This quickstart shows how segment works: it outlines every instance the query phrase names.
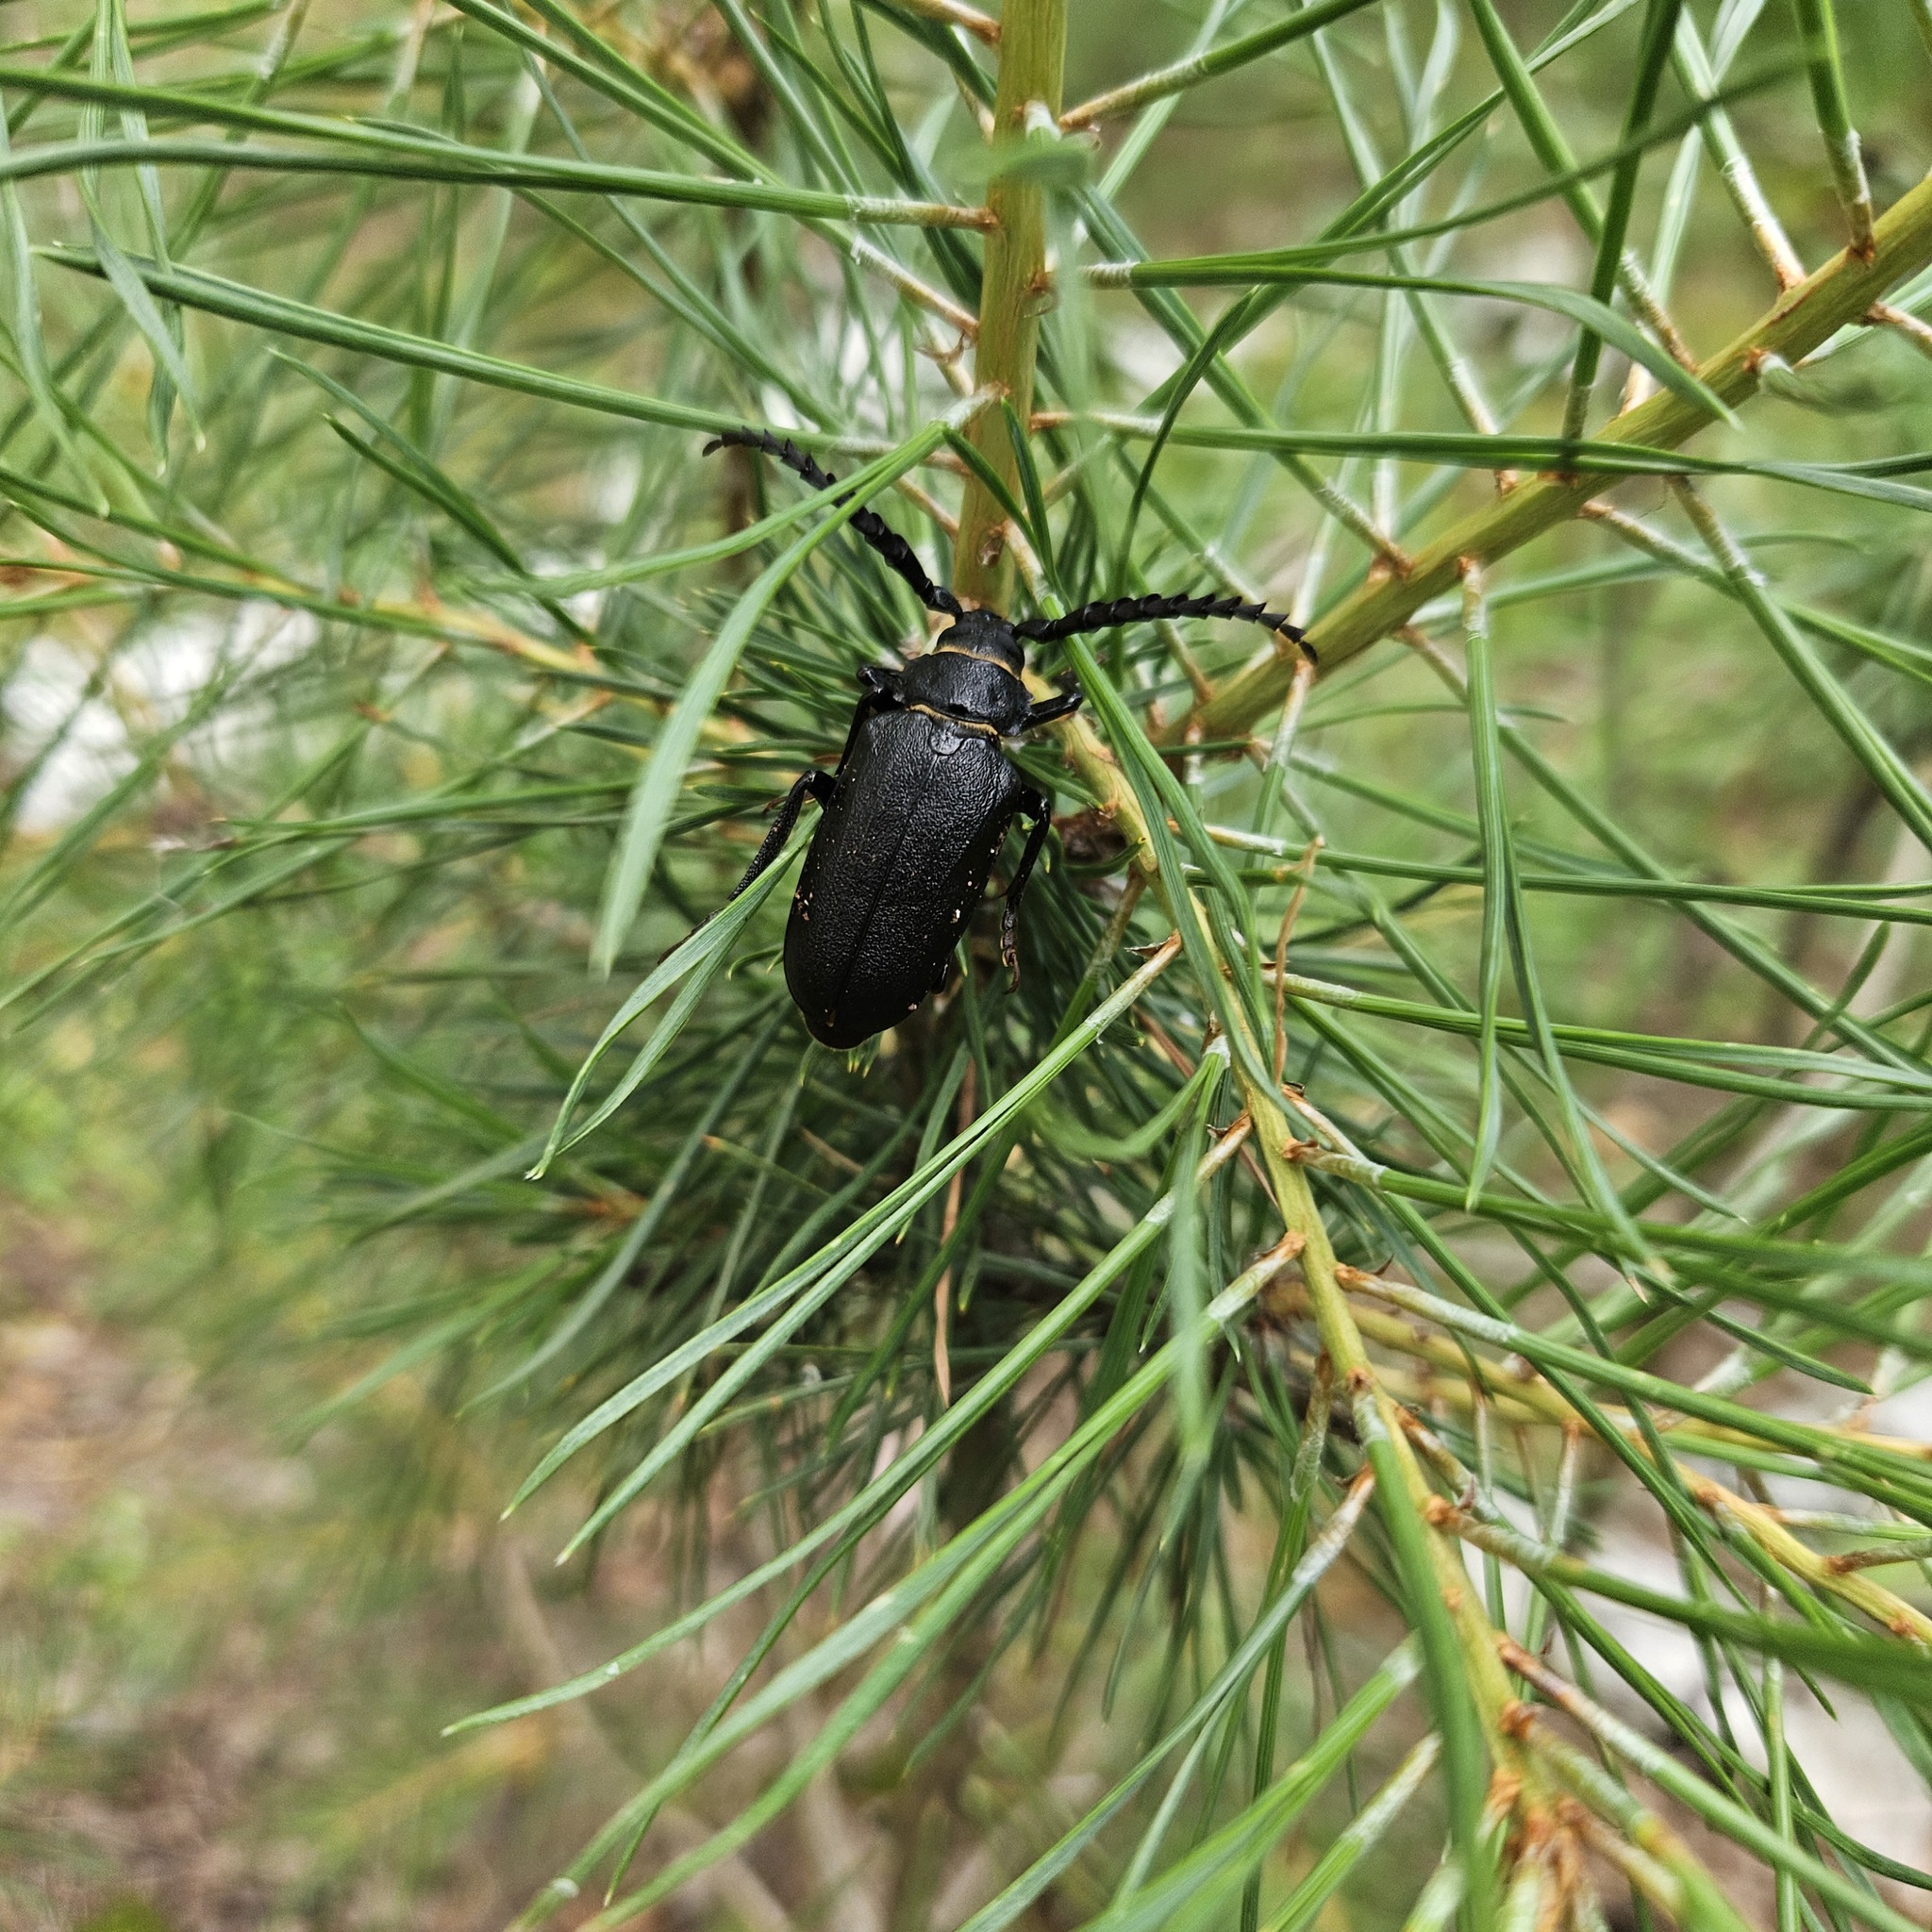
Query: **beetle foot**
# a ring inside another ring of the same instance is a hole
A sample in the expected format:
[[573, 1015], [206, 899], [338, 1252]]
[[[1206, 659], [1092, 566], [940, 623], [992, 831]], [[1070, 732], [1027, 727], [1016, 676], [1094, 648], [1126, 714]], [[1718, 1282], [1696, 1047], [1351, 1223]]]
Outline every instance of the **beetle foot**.
[[1008, 972], [1008, 993], [1017, 992], [1021, 982], [1021, 974], [1017, 946], [1017, 920], [1009, 915], [1003, 917], [1001, 934], [1001, 958]]

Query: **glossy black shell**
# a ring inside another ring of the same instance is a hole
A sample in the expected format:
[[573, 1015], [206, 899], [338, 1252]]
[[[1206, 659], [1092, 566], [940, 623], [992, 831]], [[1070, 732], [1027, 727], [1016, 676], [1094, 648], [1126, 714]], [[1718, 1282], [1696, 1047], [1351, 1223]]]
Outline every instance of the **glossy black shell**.
[[1003, 665], [957, 644], [958, 628], [892, 679], [888, 708], [871, 711], [858, 725], [805, 860], [788, 924], [784, 956], [787, 984], [813, 1037], [830, 1047], [847, 1048], [905, 1020], [945, 979], [957, 941], [976, 906], [1025, 787], [1001, 748], [1000, 737], [1020, 729], [1028, 706], [1024, 686]]

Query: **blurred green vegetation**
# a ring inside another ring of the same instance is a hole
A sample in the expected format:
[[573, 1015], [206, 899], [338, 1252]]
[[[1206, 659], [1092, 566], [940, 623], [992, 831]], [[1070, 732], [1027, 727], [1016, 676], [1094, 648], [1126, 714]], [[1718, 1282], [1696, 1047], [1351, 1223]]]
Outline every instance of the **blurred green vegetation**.
[[[1147, 1156], [1095, 1162], [1042, 1109], [943, 1191], [699, 1428], [657, 1486], [583, 1541], [581, 1528], [752, 1344], [723, 1335], [501, 1524], [503, 1506], [568, 1429], [909, 1176], [1037, 1066], [1114, 910], [1123, 865], [1038, 743], [1023, 755], [1064, 814], [1052, 871], [1029, 897], [1024, 981], [1006, 1000], [984, 914], [958, 991], [849, 1060], [809, 1047], [782, 997], [775, 898], [648, 1086], [536, 1186], [525, 1180], [569, 1080], [631, 986], [722, 903], [781, 789], [838, 747], [856, 664], [916, 639], [909, 605], [849, 538], [829, 541], [754, 632], [708, 726], [612, 978], [587, 966], [643, 752], [764, 556], [646, 576], [629, 566], [743, 530], [803, 488], [732, 455], [701, 464], [699, 420], [799, 425], [842, 467], [900, 445], [955, 400], [937, 373], [953, 334], [782, 213], [494, 185], [237, 167], [207, 155], [23, 177], [0, 350], [0, 1918], [30, 1928], [497, 1926], [538, 1898], [569, 1926], [591, 1921], [611, 1862], [545, 1890], [688, 1739], [807, 1571], [784, 1574], [594, 1698], [444, 1739], [443, 1726], [592, 1669], [781, 1554], [869, 1484], [910, 1465], [938, 1399], [933, 1291], [947, 1293], [957, 1402], [1242, 1111], [1231, 1094]], [[1063, 1833], [1200, 1695], [1280, 1584], [1291, 1495], [1324, 1517], [1360, 1458], [1341, 1424], [1297, 1489], [1314, 1351], [1302, 1313], [1216, 1348], [1093, 1457], [1047, 1528], [929, 1649], [904, 1693], [750, 1841], [641, 1909], [639, 1924], [879, 1927], [961, 1924]], [[731, 173], [639, 106], [638, 75], [770, 179], [970, 202], [984, 187], [982, 142], [955, 77], [990, 55], [914, 8], [14, 4], [0, 82], [16, 156], [45, 143], [188, 137], [339, 156], [398, 126], [507, 158], [582, 151], [615, 166]], [[1499, 718], [1677, 879], [1761, 889], [1932, 880], [1932, 856], [1739, 603], [1577, 519], [1490, 572]], [[1807, 1107], [1807, 1089], [1847, 1083], [1795, 1060], [1748, 1062], [1785, 1083], [1700, 1151], [1726, 1093], [1581, 1055], [1565, 1062], [1593, 1123], [1581, 1150], [1528, 1055], [1485, 1185], [1580, 1218], [1539, 1246], [1506, 1219], [1428, 1211], [1519, 1320], [1573, 1341], [1634, 1281], [1610, 1345], [1688, 1389], [1741, 1345], [1732, 1325], [1648, 1330], [1641, 1259], [1592, 1231], [1591, 1167], [1657, 1219], [1774, 1235], [1771, 1224], [1924, 1126], [1924, 1112]], [[1386, 641], [1314, 685], [1287, 795], [1235, 757], [1176, 759], [1191, 803], [1215, 824], [1265, 826], [1395, 874], [1319, 874], [1289, 955], [1297, 973], [1431, 1006], [1474, 1008], [1483, 974], [1482, 807], [1468, 709], [1419, 650]], [[1803, 487], [1760, 466], [1874, 464], [1932, 448], [1926, 325], [1853, 330], [1704, 435], [1705, 487], [1780, 596], [1841, 622], [1818, 643], [1924, 795], [1929, 605], [1917, 465], [1894, 499]], [[1289, 247], [1308, 241], [1421, 140], [1420, 89], [1440, 89], [1436, 126], [1494, 86], [1472, 9], [1391, 0], [1182, 95], [1110, 202], [1154, 259]], [[1665, 894], [1524, 896], [1536, 972], [1557, 1022], [1676, 1041], [1834, 1052], [1855, 1022], [1915, 1078], [1925, 1061], [1918, 925], [1796, 902], [1719, 909], [1816, 991], [1809, 1015]], [[826, 1585], [771, 1640], [774, 1673], [965, 1532], [1276, 1234], [1262, 1187], [1230, 1161], [1172, 1249], [1162, 1238], [939, 1466], [839, 1544]], [[1177, 442], [1118, 556], [1146, 441], [1078, 425], [1036, 440], [1070, 602], [1124, 587], [1253, 586], [1322, 614], [1370, 567], [1279, 461]], [[1400, 297], [1305, 286], [1242, 341], [1231, 362], [1274, 424], [1353, 435], [1463, 429]], [[1461, 1186], [1480, 1107], [1470, 1043], [1401, 1022], [1291, 1009], [1288, 1075], [1377, 1161]], [[1740, 36], [1727, 107], [1758, 181], [1807, 265], [1842, 243], [1792, 8], [1687, 5], [1706, 40]], [[1280, 1652], [1280, 1762], [1318, 1743], [1413, 1619], [1399, 1546], [1373, 1516]], [[1208, 1729], [1203, 1786], [1153, 1829], [1151, 1785], [1017, 1922], [1082, 1924], [1186, 1857], [1279, 1774], [1254, 1712]], [[1769, 1601], [1728, 1526], [1695, 1548], [1595, 1442], [1574, 1489], [1567, 1544], [1690, 1602]], [[1932, 166], [1932, 62], [1910, 8], [1844, 4], [1842, 74], [1880, 210]], [[1206, 1048], [1208, 996], [1177, 967], [1053, 1097], [1082, 1135], [1125, 1140]], [[1156, 412], [1182, 358], [1130, 295], [1062, 275], [1042, 408]], [[1922, 1438], [1918, 1355], [1789, 1322], [1726, 1390], [1807, 1422], [1840, 1419], [1864, 1384]], [[1661, 275], [1672, 318], [1701, 357], [1764, 313], [1777, 285], [1706, 159]], [[1498, 420], [1522, 436], [1561, 428], [1575, 326], [1543, 309], [1432, 298]], [[658, 1812], [626, 1885], [641, 1886], [751, 1807], [861, 1677], [860, 1657]], [[1273, 5], [1073, 6], [1069, 103], [1273, 20]], [[1766, 1665], [1747, 1642], [1705, 1641], [1682, 1757], [1775, 1815], [1759, 1741]], [[1435, 1719], [1413, 1697], [1254, 1858], [1271, 1914]], [[1489, 468], [1323, 458], [1320, 473], [1410, 548], [1497, 499]], [[1537, 75], [1557, 125], [1583, 156], [1615, 149], [1647, 7], [1614, 8], [1596, 35]], [[1098, 647], [1149, 729], [1174, 724], [1197, 680], [1224, 689], [1256, 638], [1215, 627], [1111, 635]], [[1557, 201], [1445, 237], [1418, 272], [1587, 286], [1590, 249]], [[1308, 1922], [1325, 1929], [1401, 1925], [1442, 1850], [1445, 1800], [1433, 1783]], [[1524, 1529], [1552, 1524], [1557, 1451], [1422, 1403]], [[1924, 1162], [1876, 1174], [1788, 1231], [1916, 1257]], [[1344, 1262], [1446, 1286], [1410, 1224], [1343, 1179], [1316, 1175]], [[1414, 220], [1500, 201], [1544, 179], [1507, 112], [1416, 197]], [[1608, 866], [1576, 814], [1512, 771], [1504, 835], [1526, 880]], [[906, 272], [973, 308], [977, 239], [910, 226], [864, 230]], [[1658, 1798], [1756, 1925], [1799, 1924], [1795, 1893]], [[960, 476], [941, 465], [879, 499], [936, 567]], [[98, 81], [139, 75], [146, 122], [26, 85], [56, 64]], [[1604, 500], [1696, 543], [1661, 476], [1606, 488]], [[1049, 202], [1061, 265], [1118, 258], [1067, 195]], [[1677, 140], [1642, 169], [1631, 244], [1647, 261]], [[1499, 16], [1525, 49], [1594, 9], [1523, 4]], [[469, 359], [487, 356], [599, 388], [569, 404]], [[1874, 1626], [1807, 1587], [1798, 1620], [1837, 1638]], [[1882, 1779], [1903, 1786], [1929, 1755], [1906, 1707]], [[1270, 951], [1289, 885], [1253, 880], [1253, 945]], [[291, 110], [347, 130], [254, 129], [219, 113]], [[1461, 661], [1453, 597], [1424, 608], [1421, 631]], [[1908, 1341], [1919, 1277], [1875, 1278]], [[1239, 1893], [1201, 1894], [1198, 1924], [1242, 1923]], [[441, 372], [372, 328], [454, 345]], [[1918, 1611], [1932, 1600], [1921, 1565], [1882, 1578]], [[1149, 893], [1126, 946], [1169, 929]], [[1599, 385], [1592, 429], [1614, 408], [1621, 359]]]

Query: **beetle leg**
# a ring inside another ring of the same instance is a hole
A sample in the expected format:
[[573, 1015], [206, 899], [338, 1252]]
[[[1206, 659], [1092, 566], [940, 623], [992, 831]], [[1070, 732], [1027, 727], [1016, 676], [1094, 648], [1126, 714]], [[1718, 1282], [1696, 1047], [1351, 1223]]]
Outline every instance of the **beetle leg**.
[[1024, 853], [1007, 891], [1002, 914], [1001, 934], [1001, 954], [1009, 973], [1009, 991], [1017, 991], [1021, 979], [1018, 959], [1018, 917], [1021, 898], [1051, 828], [1051, 799], [1029, 787], [1021, 791], [1016, 813], [1032, 821]]
[[1071, 691], [1051, 700], [1031, 705], [1021, 727], [1024, 732], [1071, 715], [1080, 708], [1085, 694], [1076, 687]]
[[852, 754], [860, 731], [867, 720], [880, 711], [895, 708], [904, 701], [898, 674], [878, 666], [861, 665], [857, 679], [863, 690], [837, 768], [842, 771]]
[[791, 788], [756, 856], [730, 895], [733, 899], [741, 893], [778, 858], [795, 826], [806, 799], [809, 796], [823, 808], [828, 805], [837, 788], [834, 774], [815, 766], [802, 774]]

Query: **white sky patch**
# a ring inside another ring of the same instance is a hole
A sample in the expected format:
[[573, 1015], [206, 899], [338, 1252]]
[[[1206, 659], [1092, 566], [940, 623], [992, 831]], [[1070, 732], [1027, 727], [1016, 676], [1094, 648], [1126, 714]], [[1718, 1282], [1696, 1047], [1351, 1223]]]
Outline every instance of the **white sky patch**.
[[65, 738], [31, 783], [20, 804], [17, 822], [23, 833], [48, 834], [75, 818], [123, 774], [134, 759], [123, 721], [104, 697], [83, 701], [92, 667], [59, 641], [42, 636], [30, 640], [4, 693], [8, 733], [22, 762], [27, 761], [65, 727]]
[[[1515, 234], [1505, 245], [1487, 255], [1476, 273], [1484, 279], [1570, 287], [1587, 286], [1591, 264], [1580, 242], [1565, 227], [1547, 224], [1531, 232]], [[1507, 336], [1514, 359], [1524, 367], [1543, 360], [1574, 337], [1577, 325], [1564, 316], [1522, 303], [1457, 298], [1451, 307], [1451, 321], [1465, 317], [1464, 331], [1474, 325]]]
[[601, 524], [612, 526], [621, 525], [630, 512], [642, 473], [642, 455], [634, 443], [614, 447], [595, 471], [591, 486], [591, 512]]
[[[526, 554], [525, 560], [533, 579], [568, 575], [581, 570], [604, 568], [606, 558], [601, 549], [582, 554], [542, 551]], [[600, 620], [607, 594], [606, 591], [594, 589], [576, 592], [558, 600], [570, 615], [588, 630], [594, 632]], [[533, 591], [541, 590], [541, 585], [533, 583]]]
[[1181, 353], [1167, 333], [1141, 318], [1124, 321], [1110, 332], [1106, 350], [1117, 370], [1144, 394], [1152, 392], [1177, 372], [1183, 362]]
[[[1847, 1831], [1884, 1854], [1923, 1870], [1932, 1863], [1932, 1802], [1874, 1707], [1863, 1695], [1827, 1676], [1823, 1679], [1836, 1715], [1818, 1704], [1793, 1671], [1786, 1670], [1786, 1733], [1791, 1753], [1817, 1788], [1824, 1808]], [[1605, 1598], [1591, 1597], [1591, 1613], [1669, 1690], [1709, 1723], [1715, 1716], [1695, 1639], [1681, 1626]], [[1669, 1548], [1632, 1510], [1614, 1512], [1600, 1524], [1602, 1542], [1584, 1556], [1594, 1566], [1674, 1597], [1682, 1595], [1682, 1579]], [[1649, 1737], [1665, 1740], [1657, 1714], [1600, 1660], [1594, 1669], [1600, 1701]], [[1756, 1722], [1740, 1693], [1724, 1680], [1725, 1712], [1743, 1756], [1760, 1771], [1767, 1762]], [[1558, 1644], [1555, 1654], [1567, 1674], [1567, 1657]]]
[[[312, 647], [321, 633], [318, 619], [262, 600], [242, 604], [225, 624], [198, 614], [155, 622], [115, 655], [99, 691], [87, 694], [99, 661], [74, 643], [44, 634], [30, 641], [0, 696], [11, 752], [18, 762], [27, 762], [56, 738], [59, 741], [21, 801], [18, 824], [25, 833], [46, 834], [73, 822], [134, 766], [142, 738], [179, 720], [225, 660], [258, 674], [294, 659]], [[221, 708], [197, 734], [193, 749], [218, 758], [239, 748], [260, 720], [260, 706], [243, 701]]]

